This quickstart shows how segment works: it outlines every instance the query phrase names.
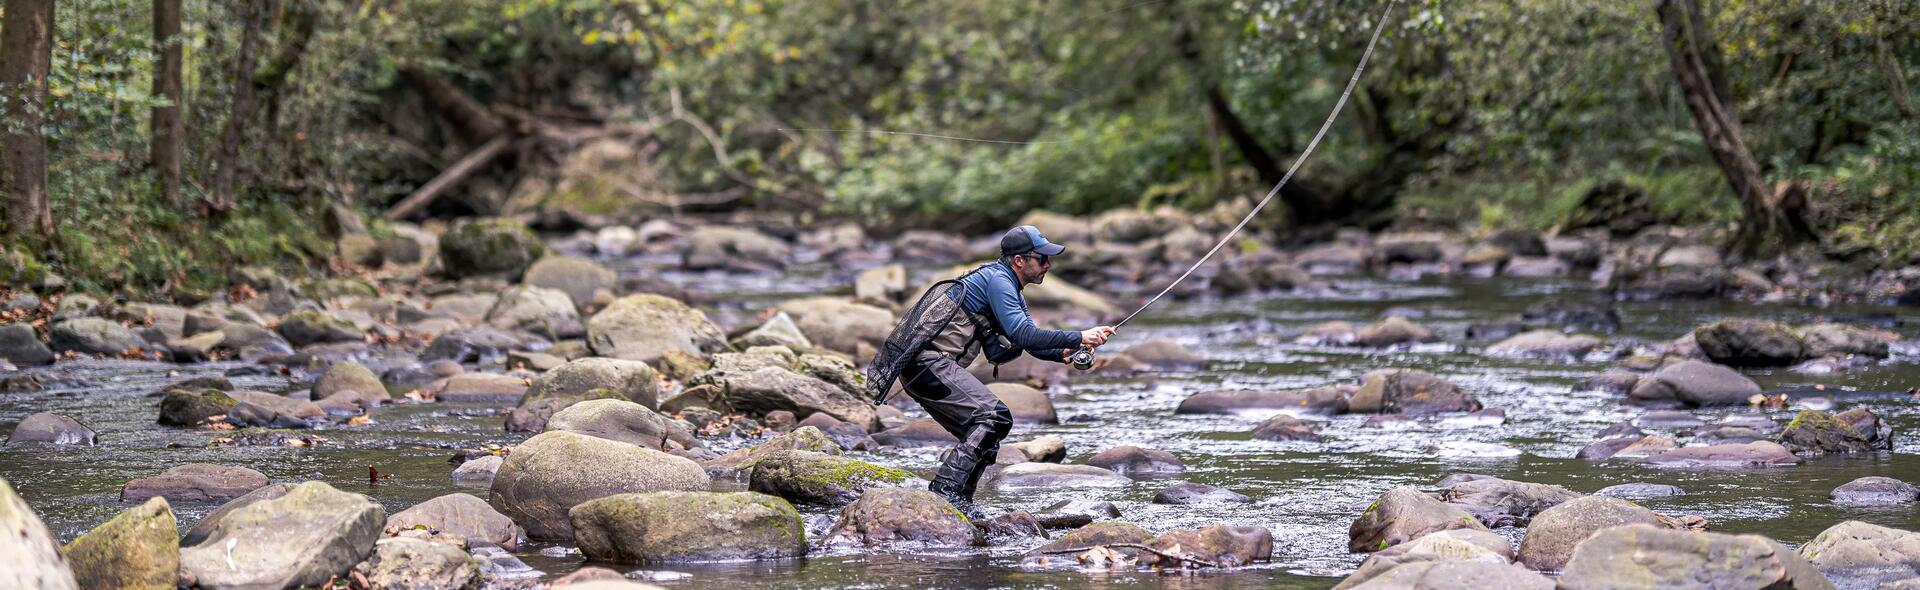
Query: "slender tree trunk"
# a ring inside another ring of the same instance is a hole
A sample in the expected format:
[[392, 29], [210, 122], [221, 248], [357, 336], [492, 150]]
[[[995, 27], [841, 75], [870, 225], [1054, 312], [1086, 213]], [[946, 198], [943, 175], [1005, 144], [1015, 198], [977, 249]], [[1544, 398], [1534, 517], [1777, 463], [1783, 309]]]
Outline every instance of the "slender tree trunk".
[[53, 30], [54, 0], [4, 0], [5, 20], [0, 25], [0, 94], [0, 156], [0, 193], [5, 199], [8, 230], [14, 236], [51, 236], [53, 228], [48, 200], [46, 142], [41, 128], [44, 123]]
[[261, 33], [261, 0], [238, 0], [242, 34], [241, 44], [234, 58], [230, 73], [232, 80], [232, 104], [220, 141], [216, 147], [215, 166], [210, 196], [203, 204], [204, 213], [211, 218], [223, 215], [233, 208], [240, 178], [239, 171], [240, 148], [245, 139], [245, 128], [252, 118], [257, 102], [254, 79]]
[[464, 141], [468, 144], [478, 146], [506, 132], [506, 125], [483, 105], [469, 96], [445, 78], [417, 67], [402, 66], [399, 71], [423, 93], [435, 110], [452, 122]]
[[155, 106], [151, 112], [151, 159], [158, 175], [160, 189], [165, 202], [174, 206], [180, 205], [181, 177], [181, 149], [184, 133], [182, 82], [183, 54], [181, 0], [154, 0], [153, 7], [154, 18], [153, 25], [154, 42], [159, 58], [154, 76], [153, 94], [168, 101], [167, 105]]
[[1731, 94], [1717, 72], [1719, 62], [1717, 46], [1697, 0], [1658, 0], [1656, 9], [1663, 25], [1663, 41], [1690, 112], [1706, 146], [1741, 202], [1744, 217], [1739, 232], [1731, 246], [1736, 252], [1751, 256], [1765, 255], [1813, 237], [1803, 215], [1806, 197], [1802, 188], [1788, 184], [1776, 189], [1768, 185], [1744, 140], [1741, 124]]

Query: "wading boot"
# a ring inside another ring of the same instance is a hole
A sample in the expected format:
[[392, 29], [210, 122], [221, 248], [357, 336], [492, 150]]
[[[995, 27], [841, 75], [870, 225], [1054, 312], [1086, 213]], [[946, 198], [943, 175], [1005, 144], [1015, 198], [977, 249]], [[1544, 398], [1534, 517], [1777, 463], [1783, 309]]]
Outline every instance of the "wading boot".
[[982, 424], [971, 427], [961, 439], [959, 444], [946, 454], [942, 463], [928, 489], [932, 492], [946, 500], [970, 520], [983, 520], [984, 516], [972, 500], [972, 493], [982, 469], [987, 463], [983, 461], [986, 447], [993, 431], [990, 426]]

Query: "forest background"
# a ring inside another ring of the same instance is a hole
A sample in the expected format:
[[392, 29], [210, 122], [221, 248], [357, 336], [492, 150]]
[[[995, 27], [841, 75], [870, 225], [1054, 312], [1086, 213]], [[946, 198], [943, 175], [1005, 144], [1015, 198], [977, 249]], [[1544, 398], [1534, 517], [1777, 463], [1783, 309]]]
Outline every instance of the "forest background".
[[[803, 220], [852, 219], [881, 236], [916, 227], [985, 232], [1036, 208], [1076, 215], [1129, 206], [1240, 212], [1277, 180], [1335, 103], [1385, 3], [1335, 0], [938, 0], [5, 0], [0, 18], [0, 188], [6, 208], [0, 283], [28, 284], [54, 272], [79, 289], [164, 296], [173, 291], [218, 288], [238, 269], [258, 265], [296, 273], [339, 272], [333, 235], [367, 217], [376, 236], [391, 222], [516, 214], [548, 229], [725, 211], [790, 212]], [[1331, 227], [1564, 230], [1674, 223], [1726, 227], [1729, 250], [1760, 257], [1795, 248], [1862, 266], [1920, 264], [1920, 126], [1910, 88], [1920, 81], [1920, 3], [1894, 0], [1417, 0], [1400, 3], [1349, 109], [1261, 225], [1300, 240], [1327, 236]], [[991, 143], [851, 130], [886, 130], [996, 140]], [[1748, 158], [1744, 167], [1724, 142], [1730, 129]]]

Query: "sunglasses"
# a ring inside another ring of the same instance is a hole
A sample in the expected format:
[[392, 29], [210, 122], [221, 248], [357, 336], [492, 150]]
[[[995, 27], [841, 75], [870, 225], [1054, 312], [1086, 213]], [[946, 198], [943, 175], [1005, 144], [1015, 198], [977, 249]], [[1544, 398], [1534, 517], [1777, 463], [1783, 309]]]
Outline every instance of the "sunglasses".
[[1041, 265], [1045, 265], [1049, 263], [1050, 257], [1044, 254], [1030, 253], [1022, 254], [1020, 256], [1030, 259]]

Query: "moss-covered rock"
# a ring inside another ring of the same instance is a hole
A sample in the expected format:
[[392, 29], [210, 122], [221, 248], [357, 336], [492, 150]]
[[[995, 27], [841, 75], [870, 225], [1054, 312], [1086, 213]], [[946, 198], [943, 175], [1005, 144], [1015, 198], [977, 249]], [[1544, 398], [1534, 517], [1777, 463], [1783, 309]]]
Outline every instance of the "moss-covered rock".
[[68, 544], [64, 550], [73, 567], [76, 579], [83, 588], [106, 588], [136, 590], [170, 590], [175, 588], [180, 565], [180, 546], [175, 518], [165, 498], [155, 496], [139, 506], [126, 510]]
[[754, 468], [759, 460], [773, 453], [781, 451], [808, 451], [832, 455], [841, 455], [841, 447], [822, 431], [812, 426], [802, 426], [753, 447], [733, 451], [703, 464], [708, 472], [725, 474]]
[[321, 343], [358, 341], [364, 337], [352, 322], [338, 318], [317, 310], [300, 310], [282, 317], [277, 329], [287, 342], [295, 346], [304, 346]]
[[1357, 552], [1379, 551], [1433, 532], [1456, 529], [1486, 530], [1485, 526], [1469, 514], [1410, 487], [1403, 486], [1390, 489], [1371, 505], [1350, 527], [1349, 550]]
[[376, 287], [363, 279], [351, 278], [325, 278], [305, 281], [300, 284], [301, 292], [308, 297], [321, 300], [350, 297], [369, 298], [376, 298], [380, 295]]
[[1591, 590], [1625, 588], [1763, 588], [1783, 590], [1831, 589], [1835, 587], [1807, 561], [1777, 542], [1758, 535], [1734, 535], [1671, 530], [1651, 525], [1637, 524], [1603, 529], [1579, 543], [1561, 575], [1558, 587], [1567, 590]]
[[1730, 319], [1711, 323], [1695, 329], [1693, 336], [1702, 353], [1717, 363], [1737, 367], [1762, 367], [1791, 365], [1807, 357], [1806, 345], [1792, 327], [1778, 322], [1746, 319]]
[[556, 340], [579, 337], [585, 333], [575, 304], [564, 291], [534, 286], [522, 285], [509, 288], [501, 292], [498, 299], [486, 314], [486, 321], [493, 327], [505, 330], [517, 330]]
[[1829, 413], [1813, 410], [1799, 412], [1780, 434], [1780, 442], [1796, 455], [1811, 456], [1830, 454], [1870, 453], [1876, 451], [1866, 436], [1855, 430], [1851, 425], [1836, 419]]
[[372, 588], [414, 588], [444, 590], [470, 590], [480, 587], [483, 575], [475, 560], [459, 547], [449, 544], [411, 538], [398, 537], [382, 539], [376, 542], [372, 556], [354, 567], [354, 573], [368, 582]]
[[1622, 499], [1603, 496], [1588, 496], [1568, 501], [1541, 512], [1528, 526], [1518, 551], [1518, 560], [1534, 570], [1555, 571], [1561, 569], [1572, 556], [1575, 546], [1594, 532], [1607, 527], [1639, 523], [1659, 525], [1661, 521], [1652, 511]]
[[709, 361], [696, 354], [680, 349], [669, 349], [661, 352], [657, 358], [649, 363], [665, 378], [677, 381], [684, 381], [711, 369], [712, 365]]
[[1355, 333], [1355, 341], [1362, 346], [1378, 347], [1429, 342], [1438, 340], [1432, 331], [1403, 317], [1391, 316], [1378, 322], [1358, 329]]
[[500, 468], [492, 483], [489, 504], [525, 528], [529, 537], [538, 540], [571, 540], [573, 532], [567, 513], [575, 506], [590, 500], [623, 493], [706, 490], [710, 481], [706, 473], [693, 461], [635, 445], [570, 432], [550, 431], [535, 436], [517, 446]]
[[526, 285], [563, 291], [579, 309], [585, 310], [592, 304], [596, 292], [614, 289], [618, 283], [616, 274], [611, 270], [591, 260], [561, 256], [549, 256], [534, 262], [525, 274], [523, 280]]
[[299, 484], [280, 498], [261, 501], [235, 510], [225, 516], [204, 543], [182, 550], [180, 560], [181, 581], [188, 586], [228, 588], [287, 588], [320, 586], [336, 576], [345, 574], [371, 554], [385, 524], [385, 514], [380, 505], [364, 495], [342, 492], [322, 482], [312, 481]]
[[576, 543], [585, 557], [597, 560], [644, 563], [792, 558], [806, 554], [805, 526], [794, 506], [779, 498], [751, 492], [727, 493], [686, 491], [621, 494], [584, 502], [570, 511]]
[[643, 362], [608, 358], [589, 357], [570, 361], [535, 378], [523, 399], [523, 404], [545, 399], [564, 399], [576, 401], [584, 399], [587, 393], [596, 389], [608, 389], [625, 399], [650, 409], [657, 409], [659, 405], [660, 383], [658, 373], [649, 365]]
[[25, 501], [16, 494], [6, 479], [0, 479], [0, 588], [28, 588], [50, 590], [76, 590], [80, 588], [57, 541]]
[[843, 509], [829, 536], [829, 542], [872, 546], [901, 542], [916, 542], [934, 545], [959, 546], [978, 544], [980, 538], [978, 532], [961, 513], [945, 500], [929, 491], [903, 488], [873, 488]]
[[755, 462], [749, 482], [749, 490], [783, 498], [794, 503], [839, 507], [855, 501], [870, 488], [910, 486], [920, 481], [911, 473], [854, 459], [815, 452], [786, 450], [766, 453]]
[[457, 278], [481, 276], [494, 276], [517, 281], [533, 262], [545, 254], [545, 246], [532, 231], [518, 221], [500, 218], [474, 220], [460, 224], [442, 236], [439, 242], [439, 249], [443, 270], [450, 276]]
[[345, 399], [362, 406], [370, 406], [381, 405], [391, 401], [391, 396], [378, 376], [369, 369], [357, 363], [344, 361], [334, 363], [315, 382], [312, 389], [311, 398], [316, 401], [328, 399], [338, 395], [346, 395]]
[[646, 362], [654, 361], [670, 350], [678, 350], [699, 356], [726, 349], [725, 333], [709, 320], [705, 314], [671, 298], [649, 294], [622, 297], [591, 317], [587, 324], [587, 342], [597, 354], [608, 357]]

